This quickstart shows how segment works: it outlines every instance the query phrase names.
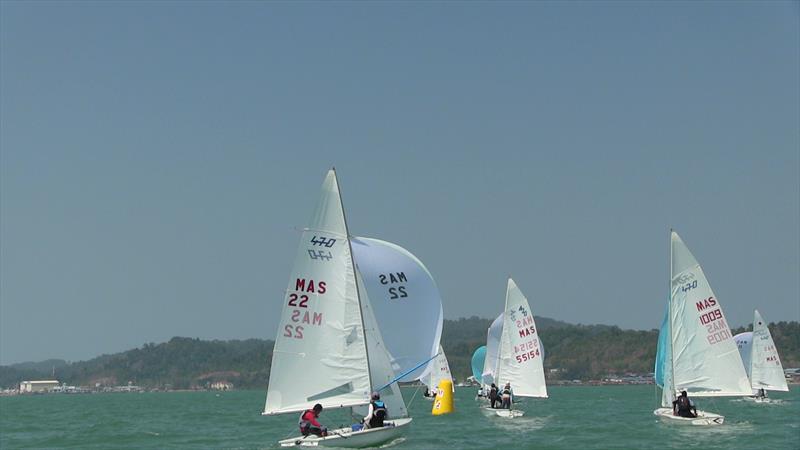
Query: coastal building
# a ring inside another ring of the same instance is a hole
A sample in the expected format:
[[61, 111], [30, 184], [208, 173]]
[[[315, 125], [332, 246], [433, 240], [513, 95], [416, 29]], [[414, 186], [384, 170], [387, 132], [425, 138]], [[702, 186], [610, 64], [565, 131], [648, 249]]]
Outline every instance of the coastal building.
[[225, 391], [234, 389], [233, 388], [233, 384], [227, 381], [216, 381], [210, 384], [210, 388], [213, 390], [220, 390]]
[[29, 393], [44, 392], [49, 391], [59, 386], [59, 382], [56, 380], [35, 380], [33, 381], [24, 381], [20, 382], [19, 389], [19, 393]]

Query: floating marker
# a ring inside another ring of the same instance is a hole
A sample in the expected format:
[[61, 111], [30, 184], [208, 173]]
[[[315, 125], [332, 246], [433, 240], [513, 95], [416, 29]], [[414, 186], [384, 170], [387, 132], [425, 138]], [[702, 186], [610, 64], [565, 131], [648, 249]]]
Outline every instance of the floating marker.
[[433, 405], [432, 412], [433, 415], [440, 415], [452, 413], [454, 411], [453, 396], [453, 384], [451, 380], [447, 379], [442, 379], [439, 383]]

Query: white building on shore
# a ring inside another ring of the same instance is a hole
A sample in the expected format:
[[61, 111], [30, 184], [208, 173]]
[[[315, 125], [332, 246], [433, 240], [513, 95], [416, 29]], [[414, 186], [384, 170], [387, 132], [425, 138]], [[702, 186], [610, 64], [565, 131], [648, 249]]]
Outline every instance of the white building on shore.
[[35, 380], [33, 381], [24, 381], [20, 382], [19, 389], [19, 393], [29, 393], [44, 392], [49, 391], [59, 386], [59, 382], [56, 380]]

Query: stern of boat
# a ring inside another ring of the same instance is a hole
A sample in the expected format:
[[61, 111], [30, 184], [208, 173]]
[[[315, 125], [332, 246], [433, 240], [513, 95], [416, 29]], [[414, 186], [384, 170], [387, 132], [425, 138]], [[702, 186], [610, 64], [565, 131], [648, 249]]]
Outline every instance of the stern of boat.
[[659, 408], [654, 411], [654, 413], [658, 418], [666, 423], [671, 423], [675, 424], [701, 426], [707, 426], [722, 425], [724, 422], [724, 416], [704, 411], [697, 410], [697, 417], [693, 418], [688, 418], [674, 415], [671, 408]]
[[328, 436], [322, 437], [313, 436], [292, 438], [279, 441], [280, 447], [324, 447], [355, 448], [374, 447], [393, 440], [404, 434], [413, 419], [411, 418], [399, 418], [397, 419], [391, 419], [386, 421], [384, 427], [353, 431], [352, 428], [344, 428], [329, 430]]

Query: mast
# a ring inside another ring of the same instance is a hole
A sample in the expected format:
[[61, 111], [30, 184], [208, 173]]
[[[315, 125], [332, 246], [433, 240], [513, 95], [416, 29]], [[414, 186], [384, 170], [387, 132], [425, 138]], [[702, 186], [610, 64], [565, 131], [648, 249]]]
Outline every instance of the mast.
[[753, 353], [756, 348], [755, 341], [755, 327], [757, 319], [756, 318], [757, 310], [754, 310], [754, 318], [752, 326], [753, 330], [752, 329], [750, 343], [751, 347], [750, 358], [750, 365], [748, 374], [749, 374], [748, 378], [750, 382], [751, 388], [753, 390], [753, 365], [755, 358]]
[[674, 369], [674, 360], [672, 320], [672, 309], [673, 305], [672, 298], [673, 294], [672, 292], [673, 266], [673, 250], [672, 235], [674, 231], [670, 227], [670, 266], [669, 289], [668, 291], [670, 294], [668, 306], [668, 325], [669, 335], [670, 361], [670, 400], [675, 396]]
[[509, 274], [507, 282], [507, 288], [505, 297], [503, 314], [503, 318], [502, 322], [503, 324], [498, 351], [499, 356], [498, 361], [497, 369], [496, 380], [498, 384], [498, 389], [500, 389], [500, 374], [500, 370], [502, 366], [503, 352], [503, 337], [507, 334], [506, 320], [506, 316], [508, 307], [509, 287], [509, 280], [512, 280]]
[[[487, 350], [484, 355], [484, 363], [481, 375], [480, 383], [482, 388], [486, 388], [486, 384], [484, 381], [484, 373], [487, 371], [488, 367], [487, 363], [488, 359], [488, 348], [490, 336], [491, 322], [490, 325], [487, 329], [487, 337], [486, 341], [487, 345], [486, 346]], [[493, 372], [492, 377], [496, 376]]]
[[369, 354], [367, 342], [367, 330], [366, 330], [358, 282], [357, 268], [355, 262], [349, 231], [347, 224], [346, 215], [343, 205], [341, 189], [338, 181], [338, 177], [336, 174], [335, 167], [332, 168], [337, 187], [339, 191], [339, 197], [345, 230], [346, 238], [350, 254], [350, 258], [353, 269], [356, 292], [359, 307], [359, 311], [364, 339], [364, 345], [367, 364], [367, 368], [370, 391], [374, 388], [371, 371], [369, 369]]

